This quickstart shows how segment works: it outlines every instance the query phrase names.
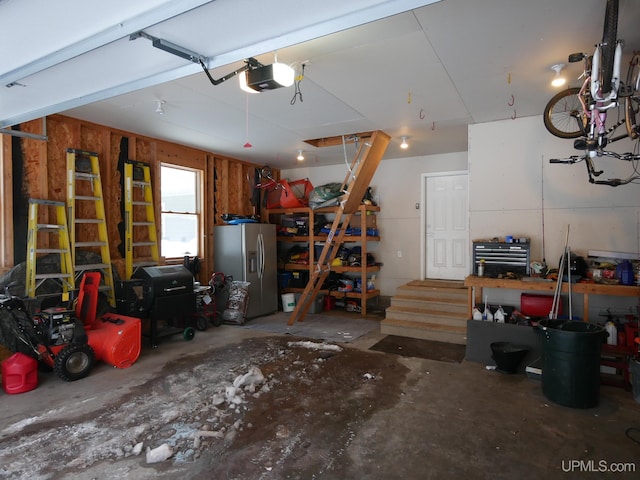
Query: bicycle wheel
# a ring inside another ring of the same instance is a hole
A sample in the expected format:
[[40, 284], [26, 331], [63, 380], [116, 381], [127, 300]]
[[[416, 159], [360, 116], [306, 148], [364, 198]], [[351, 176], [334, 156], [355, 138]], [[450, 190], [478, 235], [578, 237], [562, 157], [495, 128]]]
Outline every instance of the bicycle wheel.
[[637, 57], [630, 64], [627, 76], [626, 88], [630, 89], [630, 94], [625, 97], [625, 123], [628, 136], [632, 139], [637, 139], [640, 135], [640, 128], [637, 120], [638, 112], [640, 109], [640, 97], [639, 84], [640, 80], [639, 75], [638, 60]]
[[640, 109], [640, 98], [631, 96], [625, 98], [625, 121], [627, 133], [630, 139], [635, 140], [640, 136], [640, 128], [638, 124], [637, 118], [638, 112]]
[[606, 7], [601, 50], [602, 54], [601, 67], [601, 84], [602, 92], [606, 94], [611, 91], [611, 87], [615, 52], [617, 37], [618, 11], [619, 0], [608, 0]]
[[544, 124], [548, 131], [555, 136], [565, 139], [577, 138], [586, 134], [587, 118], [583, 111], [579, 96], [580, 88], [573, 87], [560, 92], [553, 97], [546, 105], [543, 116]]

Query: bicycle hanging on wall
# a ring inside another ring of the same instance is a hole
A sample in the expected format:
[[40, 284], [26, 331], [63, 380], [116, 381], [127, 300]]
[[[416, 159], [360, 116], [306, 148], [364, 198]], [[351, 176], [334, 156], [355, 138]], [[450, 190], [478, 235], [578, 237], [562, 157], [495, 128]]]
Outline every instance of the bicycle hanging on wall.
[[[559, 159], [550, 159], [550, 163], [569, 164], [584, 162], [587, 168], [589, 183], [614, 186], [640, 182], [638, 142], [640, 142], [640, 127], [637, 120], [640, 103], [640, 85], [639, 64], [640, 52], [634, 51], [629, 64], [625, 83], [621, 81], [621, 68], [623, 53], [623, 41], [617, 38], [618, 10], [619, 0], [607, 0], [602, 42], [597, 44], [593, 56], [586, 53], [575, 53], [568, 56], [569, 63], [584, 61], [584, 70], [581, 76], [583, 82], [581, 87], [571, 87], [555, 95], [546, 105], [543, 116], [544, 124], [548, 131], [559, 138], [574, 139], [574, 147], [585, 153]], [[605, 170], [596, 169], [594, 160], [603, 157], [630, 162], [632, 174], [623, 179], [616, 178], [600, 179]], [[634, 142], [633, 152], [619, 153], [607, 150], [607, 146], [626, 137]]]

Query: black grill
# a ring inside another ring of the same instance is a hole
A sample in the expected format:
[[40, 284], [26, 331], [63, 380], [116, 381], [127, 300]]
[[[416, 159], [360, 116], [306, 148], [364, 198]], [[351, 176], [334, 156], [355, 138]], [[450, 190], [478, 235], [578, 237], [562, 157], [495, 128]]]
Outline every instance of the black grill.
[[[190, 324], [196, 309], [195, 301], [196, 297], [193, 288], [194, 279], [190, 271], [182, 265], [140, 267], [134, 272], [132, 279], [118, 282], [118, 313], [131, 315], [149, 319], [149, 334], [152, 346], [156, 348], [158, 337], [182, 333], [185, 327]], [[160, 329], [158, 325], [158, 320], [165, 320], [168, 327]]]
[[134, 273], [133, 277], [144, 281], [143, 291], [144, 305], [147, 315], [155, 318], [168, 319], [178, 316], [190, 315], [195, 312], [195, 295], [193, 291], [193, 275], [182, 265], [170, 265], [166, 266], [155, 266], [138, 268]]

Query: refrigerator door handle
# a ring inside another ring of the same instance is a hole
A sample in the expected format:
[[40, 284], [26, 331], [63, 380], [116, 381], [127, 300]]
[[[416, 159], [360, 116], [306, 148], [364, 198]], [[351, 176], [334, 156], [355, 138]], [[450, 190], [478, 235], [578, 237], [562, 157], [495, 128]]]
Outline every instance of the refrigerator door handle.
[[264, 239], [262, 233], [260, 233], [257, 240], [258, 246], [258, 275], [261, 280], [264, 273], [265, 257], [264, 259], [265, 252], [264, 245]]

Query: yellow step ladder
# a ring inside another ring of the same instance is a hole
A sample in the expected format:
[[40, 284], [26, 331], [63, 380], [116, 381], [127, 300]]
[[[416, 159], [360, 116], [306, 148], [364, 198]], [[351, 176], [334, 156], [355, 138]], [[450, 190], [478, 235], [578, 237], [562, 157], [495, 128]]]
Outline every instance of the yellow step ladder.
[[[74, 275], [67, 222], [64, 202], [41, 199], [28, 199], [28, 227], [25, 293], [27, 297], [33, 298], [37, 297], [37, 290], [45, 281], [50, 280], [56, 281], [61, 287], [63, 294], [63, 300], [67, 300], [70, 292], [75, 289]], [[56, 254], [60, 255], [60, 272], [37, 273], [37, 259], [42, 254]], [[38, 241], [40, 236], [44, 241], [43, 234], [49, 237], [46, 242], [47, 246], [38, 248]], [[55, 223], [49, 222], [48, 218], [55, 218]], [[45, 219], [41, 223], [39, 214]]]
[[125, 160], [123, 167], [124, 191], [123, 200], [125, 274], [127, 279], [131, 278], [135, 269], [144, 266], [159, 265], [159, 251], [157, 238], [150, 168], [149, 164], [132, 160]]
[[288, 325], [292, 325], [296, 321], [303, 321], [305, 316], [330, 272], [332, 263], [337, 255], [344, 236], [352, 216], [358, 209], [390, 141], [390, 136], [381, 131], [374, 131], [371, 136], [360, 143], [345, 179], [342, 184], [340, 191], [344, 192], [342, 196], [328, 235], [314, 270], [289, 319]]
[[[105, 292], [109, 303], [112, 307], [116, 307], [113, 272], [110, 254], [103, 193], [98, 156], [97, 153], [68, 148], [66, 152], [67, 158], [67, 218], [69, 225], [69, 237], [76, 281], [85, 271], [98, 271], [102, 273], [104, 286], [99, 289]], [[88, 264], [78, 264], [77, 249], [99, 250], [100, 263]], [[81, 236], [84, 241], [77, 241]]]

